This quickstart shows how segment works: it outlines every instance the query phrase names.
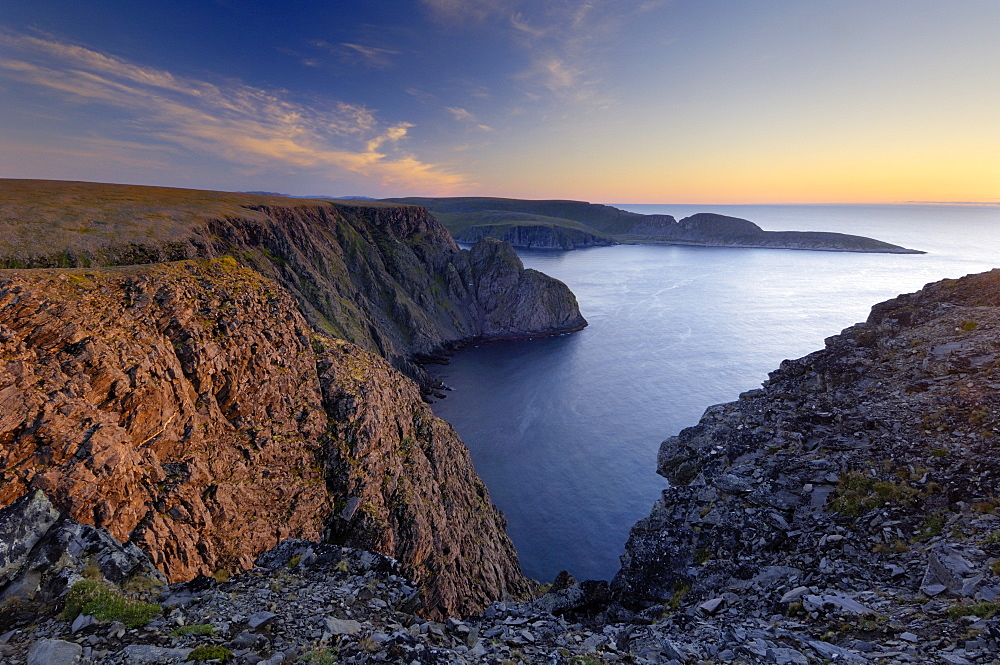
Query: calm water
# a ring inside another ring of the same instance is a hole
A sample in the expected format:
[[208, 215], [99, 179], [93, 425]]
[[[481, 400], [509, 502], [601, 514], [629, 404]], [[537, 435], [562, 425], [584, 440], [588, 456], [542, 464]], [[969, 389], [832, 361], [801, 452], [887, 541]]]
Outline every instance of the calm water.
[[674, 214], [677, 218], [706, 209], [749, 219], [769, 230], [821, 230], [861, 234], [930, 253], [920, 256], [666, 246], [620, 246], [561, 252], [521, 250], [523, 263], [565, 281], [574, 291], [590, 327], [576, 334], [525, 342], [488, 344], [462, 351], [437, 375], [455, 391], [434, 406], [436, 413], [453, 424], [470, 449], [476, 468], [490, 489], [493, 501], [505, 511], [525, 573], [546, 582], [564, 568], [580, 579], [613, 577], [631, 524], [646, 514], [667, 482], [654, 473], [659, 441], [698, 421], [706, 406], [735, 399], [740, 392], [757, 387], [783, 359], [799, 357], [822, 347], [824, 338], [866, 318], [871, 305], [946, 277], [956, 277], [1000, 266], [1000, 206], [686, 206], [618, 205], [633, 212]]

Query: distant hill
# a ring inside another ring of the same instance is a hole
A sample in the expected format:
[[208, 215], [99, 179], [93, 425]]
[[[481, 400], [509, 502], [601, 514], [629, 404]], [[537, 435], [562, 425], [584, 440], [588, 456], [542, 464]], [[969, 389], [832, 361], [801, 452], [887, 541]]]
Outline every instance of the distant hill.
[[775, 248], [808, 250], [895, 253], [923, 253], [867, 237], [827, 232], [767, 231], [747, 220], [711, 213], [699, 213], [677, 221], [672, 215], [646, 215], [625, 211], [608, 205], [566, 200], [528, 200], [482, 197], [429, 198], [408, 197], [387, 199], [383, 201], [423, 206], [430, 210], [460, 242], [472, 242], [484, 236], [497, 237], [519, 247], [570, 249], [580, 247], [621, 243], [654, 243], [714, 246]]

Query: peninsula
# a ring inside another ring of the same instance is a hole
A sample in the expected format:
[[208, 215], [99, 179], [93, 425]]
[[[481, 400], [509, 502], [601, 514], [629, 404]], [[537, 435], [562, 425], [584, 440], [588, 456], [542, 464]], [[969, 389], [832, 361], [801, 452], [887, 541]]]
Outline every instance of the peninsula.
[[530, 200], [478, 197], [451, 198], [394, 198], [385, 201], [423, 206], [439, 218], [459, 242], [472, 243], [483, 237], [499, 238], [516, 247], [544, 249], [569, 249], [625, 243], [651, 243], [708, 246], [906, 254], [919, 254], [923, 252], [860, 236], [837, 233], [809, 231], [766, 231], [748, 220], [707, 212], [676, 220], [672, 215], [647, 215], [625, 211], [608, 205], [562, 200]]

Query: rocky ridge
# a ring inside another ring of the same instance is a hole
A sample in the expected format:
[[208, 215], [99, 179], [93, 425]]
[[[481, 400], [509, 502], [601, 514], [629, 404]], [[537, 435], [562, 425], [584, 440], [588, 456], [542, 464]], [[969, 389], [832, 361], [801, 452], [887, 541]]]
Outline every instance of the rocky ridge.
[[723, 619], [797, 622], [799, 631], [880, 662], [996, 662], [1000, 596], [1000, 458], [996, 444], [1000, 426], [1000, 270], [937, 283], [874, 307], [868, 321], [827, 340], [826, 349], [797, 360], [783, 362], [761, 389], [744, 393], [739, 401], [709, 408], [699, 424], [662, 443], [657, 470], [672, 482], [650, 514], [632, 529], [621, 571], [611, 585], [619, 617], [654, 617], [680, 598]]
[[456, 433], [424, 405], [416, 385], [380, 358], [348, 342], [314, 332], [300, 313], [295, 300], [276, 282], [227, 258], [97, 270], [0, 270], [0, 505], [7, 505], [33, 490], [45, 490], [57, 508], [78, 522], [106, 528], [120, 541], [141, 547], [172, 581], [247, 569], [256, 555], [290, 536], [359, 545], [391, 554], [425, 590], [428, 613], [471, 611], [498, 597], [523, 594], [527, 587], [504, 526]]

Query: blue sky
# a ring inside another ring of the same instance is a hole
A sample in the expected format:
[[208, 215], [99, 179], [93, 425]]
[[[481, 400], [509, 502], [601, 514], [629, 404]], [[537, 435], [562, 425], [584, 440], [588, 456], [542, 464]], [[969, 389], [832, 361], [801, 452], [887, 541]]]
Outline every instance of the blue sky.
[[296, 194], [485, 195], [623, 202], [852, 202], [918, 200], [997, 200], [1000, 194], [1000, 1], [839, 0], [835, 2], [687, 0], [423, 0], [411, 2], [306, 2], [59, 0], [1, 1], [0, 13], [0, 177], [76, 179], [231, 190], [269, 190]]

